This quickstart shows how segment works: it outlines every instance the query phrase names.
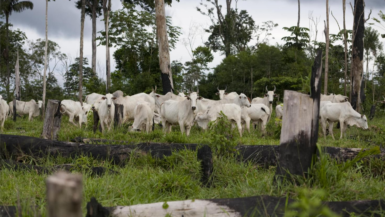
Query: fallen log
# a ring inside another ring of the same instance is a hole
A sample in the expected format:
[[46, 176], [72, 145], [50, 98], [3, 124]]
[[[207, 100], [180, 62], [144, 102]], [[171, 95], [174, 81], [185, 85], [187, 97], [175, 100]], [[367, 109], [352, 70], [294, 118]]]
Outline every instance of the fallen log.
[[[46, 140], [33, 137], [9, 135], [0, 134], [0, 158], [7, 159], [15, 159], [27, 155], [37, 157], [55, 156], [70, 157], [81, 156], [79, 155], [91, 156], [97, 159], [111, 161], [116, 164], [122, 164], [130, 159], [130, 155], [137, 155], [141, 156], [149, 154], [154, 158], [159, 159], [169, 156], [174, 152], [182, 150], [194, 150], [203, 145], [195, 144], [176, 144], [154, 143], [141, 143], [134, 145], [97, 145], [78, 143]], [[277, 166], [277, 154], [281, 146], [269, 145], [240, 145], [236, 147], [239, 154], [238, 159], [244, 161], [250, 161], [256, 164], [268, 166]], [[353, 159], [363, 149], [357, 148], [321, 147], [323, 153], [327, 154], [332, 158], [341, 162]], [[385, 159], [385, 149], [379, 154], [374, 157], [380, 157]]]
[[0, 206], [0, 217], [15, 217], [16, 215], [16, 206]]
[[19, 170], [30, 171], [36, 171], [37, 174], [50, 174], [56, 171], [62, 170], [65, 171], [70, 172], [76, 170], [82, 169], [90, 173], [91, 176], [97, 175], [98, 176], [104, 175], [106, 173], [115, 174], [119, 174], [116, 171], [104, 168], [105, 167], [89, 167], [79, 168], [75, 165], [69, 164], [56, 165], [48, 168], [34, 165], [30, 165], [16, 162], [11, 160], [0, 160], [0, 170], [5, 169]]
[[[143, 204], [128, 206], [104, 207], [93, 198], [87, 204], [87, 212], [86, 217], [118, 217], [129, 216], [133, 217], [138, 216], [146, 216], [159, 217], [168, 216], [171, 212], [173, 216], [227, 216], [231, 217], [256, 216], [284, 216], [286, 208], [296, 201], [283, 197], [261, 196], [254, 196], [254, 197], [223, 199], [202, 199], [179, 201], [165, 202], [161, 202], [149, 204]], [[332, 202], [323, 202], [323, 205], [329, 207], [330, 210], [342, 216], [350, 216], [353, 212], [357, 215], [370, 216], [374, 213], [385, 212], [383, 209], [385, 205], [385, 200], [372, 200], [370, 201], [354, 201]]]

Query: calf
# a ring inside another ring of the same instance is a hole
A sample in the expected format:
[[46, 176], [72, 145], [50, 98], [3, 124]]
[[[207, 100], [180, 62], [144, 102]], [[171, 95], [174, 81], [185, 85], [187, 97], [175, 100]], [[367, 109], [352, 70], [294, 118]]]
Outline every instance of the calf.
[[135, 108], [135, 112], [134, 116], [135, 116], [133, 125], [132, 126], [132, 130], [130, 131], [138, 131], [143, 130], [145, 129], [147, 133], [149, 133], [153, 123], [154, 113], [149, 103], [147, 102], [138, 102]]
[[320, 110], [321, 121], [323, 133], [326, 139], [326, 126], [329, 122], [329, 132], [334, 140], [333, 129], [333, 122], [339, 122], [341, 131], [340, 139], [344, 138], [343, 137], [343, 133], [347, 130], [345, 125], [352, 126], [356, 126], [364, 129], [368, 129], [368, 125], [366, 116], [360, 114], [354, 110], [349, 102], [343, 103], [326, 103]]
[[182, 135], [186, 130], [186, 135], [189, 136], [191, 128], [194, 123], [194, 112], [197, 107], [197, 102], [200, 98], [198, 95], [199, 92], [193, 92], [186, 96], [186, 100], [168, 100], [162, 103], [160, 111], [162, 122], [164, 132], [166, 133], [171, 131], [171, 126], [174, 124], [179, 124]]
[[265, 135], [266, 131], [266, 125], [269, 120], [270, 116], [270, 108], [263, 104], [252, 104], [251, 107], [243, 107], [242, 110], [242, 119], [245, 123], [246, 124], [246, 128], [250, 134], [250, 122], [251, 120], [254, 124], [257, 123], [262, 123], [261, 126], [261, 130], [263, 135]]
[[115, 107], [113, 101], [116, 98], [111, 94], [106, 94], [106, 95], [102, 97], [102, 99], [99, 103], [98, 110], [98, 114], [100, 119], [100, 123], [102, 130], [103, 134], [105, 131], [105, 127], [107, 127], [108, 131], [110, 131], [112, 126], [113, 126], [114, 118]]
[[[35, 100], [31, 99], [31, 100], [27, 102], [21, 101], [16, 100], [16, 113], [20, 115], [24, 115], [28, 114], [29, 116], [28, 120], [30, 121], [34, 118], [32, 117], [38, 117], [40, 114], [39, 105]], [[12, 101], [10, 102], [9, 103], [9, 113], [11, 117], [13, 114], [13, 101]]]

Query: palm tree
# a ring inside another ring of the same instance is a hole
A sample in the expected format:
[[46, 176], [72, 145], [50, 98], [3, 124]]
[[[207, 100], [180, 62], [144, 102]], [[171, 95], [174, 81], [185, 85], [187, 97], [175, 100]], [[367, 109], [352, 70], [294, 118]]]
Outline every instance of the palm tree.
[[366, 59], [366, 72], [365, 89], [366, 87], [366, 83], [369, 78], [369, 66], [370, 54], [372, 53], [375, 58], [377, 55], [378, 50], [382, 50], [382, 44], [379, 39], [380, 35], [377, 30], [374, 29], [370, 27], [366, 27], [364, 33], [364, 52]]
[[9, 38], [9, 16], [14, 12], [21, 12], [27, 9], [33, 9], [33, 4], [31, 1], [25, 0], [27, 1], [11, 0], [2, 0], [0, 4], [0, 8], [4, 14], [6, 19], [6, 28], [7, 26], [6, 33], [6, 51], [5, 55], [7, 72], [7, 82], [6, 86], [7, 98], [8, 100], [10, 97], [9, 93], [10, 83], [10, 78], [9, 57], [9, 52], [8, 48]]

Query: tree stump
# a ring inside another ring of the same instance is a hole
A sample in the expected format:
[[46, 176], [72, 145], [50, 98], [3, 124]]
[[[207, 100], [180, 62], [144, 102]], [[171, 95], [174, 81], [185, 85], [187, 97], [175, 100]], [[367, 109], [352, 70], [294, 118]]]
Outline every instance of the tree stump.
[[212, 152], [211, 148], [207, 145], [204, 145], [204, 146], [198, 149], [197, 156], [198, 160], [201, 161], [201, 170], [202, 176], [201, 181], [204, 186], [210, 186], [210, 178], [213, 171], [213, 165]]
[[94, 122], [93, 127], [93, 131], [95, 134], [98, 128], [99, 125], [99, 131], [102, 132], [101, 126], [99, 124], [99, 116], [97, 111], [93, 108], [92, 107], [93, 112], [93, 116]]
[[114, 120], [114, 124], [115, 128], [118, 127], [120, 127], [122, 125], [124, 109], [124, 106], [120, 104], [115, 104], [115, 109]]
[[316, 154], [316, 145], [318, 138], [318, 129], [320, 101], [322, 62], [322, 51], [319, 50], [312, 69], [311, 88], [311, 96], [293, 91], [285, 90], [284, 95], [284, 111], [280, 141], [280, 146], [278, 150], [278, 163], [275, 178], [282, 180], [286, 179], [290, 181], [295, 181], [295, 176], [305, 176], [312, 163], [313, 156]]
[[49, 217], [82, 217], [82, 176], [78, 174], [74, 174], [63, 172], [59, 172], [49, 177], [46, 179], [47, 201], [47, 209]]
[[53, 140], [57, 140], [58, 136], [58, 133], [60, 129], [61, 119], [61, 115], [62, 117], [60, 110], [61, 105], [61, 101], [55, 100], [49, 100], [47, 104], [46, 113], [44, 121], [43, 131], [41, 137], [45, 139]]

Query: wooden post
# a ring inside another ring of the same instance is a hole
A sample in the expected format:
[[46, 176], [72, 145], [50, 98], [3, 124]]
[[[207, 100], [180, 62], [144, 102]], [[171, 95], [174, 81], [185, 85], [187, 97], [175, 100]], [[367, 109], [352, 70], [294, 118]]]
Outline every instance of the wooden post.
[[56, 140], [57, 140], [58, 136], [58, 133], [60, 129], [61, 119], [61, 114], [60, 110], [61, 106], [61, 101], [55, 100], [49, 100], [47, 104], [46, 114], [44, 119], [44, 123], [43, 130], [41, 137], [45, 139]]
[[202, 184], [206, 186], [210, 186], [211, 182], [210, 178], [213, 171], [213, 165], [212, 152], [211, 148], [207, 145], [204, 145], [204, 146], [198, 149], [197, 156], [198, 160], [201, 161], [201, 169], [202, 175], [201, 180]]
[[98, 125], [99, 125], [99, 129], [101, 133], [102, 132], [101, 127], [99, 124], [99, 118], [98, 112], [93, 108], [92, 107], [93, 113], [94, 124], [93, 127], [93, 132], [95, 133], [98, 127]]
[[65, 172], [58, 172], [55, 174], [46, 178], [47, 209], [49, 217], [82, 217], [82, 176], [78, 174], [73, 174]]
[[318, 137], [319, 108], [320, 104], [321, 79], [322, 67], [322, 51], [319, 50], [312, 69], [311, 88], [311, 96], [293, 91], [284, 90], [284, 113], [282, 122], [282, 126], [280, 142], [280, 146], [278, 150], [278, 163], [275, 178], [281, 180], [286, 178], [294, 182], [294, 176], [305, 176], [311, 165], [313, 156], [316, 154], [316, 145]]
[[123, 118], [124, 106], [120, 104], [115, 104], [115, 108], [114, 121], [114, 125], [116, 127], [114, 128], [119, 127], [122, 125]]

